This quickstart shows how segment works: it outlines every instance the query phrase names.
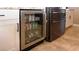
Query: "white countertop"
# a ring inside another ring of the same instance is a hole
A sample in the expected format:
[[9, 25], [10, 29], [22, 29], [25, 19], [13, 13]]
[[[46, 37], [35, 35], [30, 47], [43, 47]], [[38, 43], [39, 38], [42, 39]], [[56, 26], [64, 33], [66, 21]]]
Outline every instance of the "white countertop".
[[9, 10], [17, 9], [15, 10], [20, 9], [45, 9], [41, 7], [0, 7], [0, 9], [11, 9]]

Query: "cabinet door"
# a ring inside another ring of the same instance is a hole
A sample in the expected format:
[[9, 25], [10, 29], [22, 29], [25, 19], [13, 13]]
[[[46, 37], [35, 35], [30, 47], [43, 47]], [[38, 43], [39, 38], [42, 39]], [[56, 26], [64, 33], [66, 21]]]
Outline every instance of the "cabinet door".
[[11, 24], [5, 24], [1, 22], [3, 24], [0, 24], [0, 50], [3, 51], [11, 50], [9, 51], [14, 50], [19, 50], [18, 45], [19, 47], [18, 43], [19, 44], [18, 40], [19, 38], [15, 36], [18, 36], [18, 32], [16, 31], [17, 27], [16, 29], [16, 23], [14, 24], [15, 23]]
[[69, 9], [70, 10], [66, 10], [66, 28], [73, 25], [73, 10]]

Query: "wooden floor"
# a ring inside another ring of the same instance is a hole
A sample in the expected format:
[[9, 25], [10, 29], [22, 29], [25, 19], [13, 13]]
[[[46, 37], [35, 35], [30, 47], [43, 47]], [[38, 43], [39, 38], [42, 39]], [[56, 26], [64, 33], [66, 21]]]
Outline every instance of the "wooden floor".
[[79, 51], [79, 27], [72, 27], [68, 29], [67, 29], [64, 35], [54, 41], [50, 42], [46, 42], [46, 41], [43, 43], [37, 46], [30, 51]]

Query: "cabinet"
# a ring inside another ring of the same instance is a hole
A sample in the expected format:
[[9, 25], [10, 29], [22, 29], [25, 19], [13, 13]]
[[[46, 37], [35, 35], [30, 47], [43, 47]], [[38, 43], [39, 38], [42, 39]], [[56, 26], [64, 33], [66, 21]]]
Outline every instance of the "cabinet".
[[66, 28], [67, 28], [73, 25], [73, 10], [71, 9], [67, 9], [66, 12]]
[[[0, 16], [1, 14], [0, 19], [0, 50], [3, 51], [10, 51], [19, 50], [19, 34], [17, 26], [17, 23], [19, 23], [19, 10], [0, 10]], [[12, 14], [13, 14], [13, 15], [12, 16]]]

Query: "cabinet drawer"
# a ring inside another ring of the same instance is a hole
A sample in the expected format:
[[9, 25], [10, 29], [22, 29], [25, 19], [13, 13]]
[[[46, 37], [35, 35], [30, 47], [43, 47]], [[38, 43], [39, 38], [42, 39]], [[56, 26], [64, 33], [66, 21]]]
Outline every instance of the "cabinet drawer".
[[[11, 50], [9, 51], [14, 50], [18, 50], [18, 41], [19, 43], [18, 38], [16, 40], [16, 35], [19, 34], [15, 31], [17, 31], [16, 24], [7, 24], [5, 25], [1, 25], [0, 28], [0, 51], [4, 51]], [[17, 35], [17, 37], [18, 37], [18, 36]]]
[[11, 20], [19, 18], [19, 10], [10, 10], [0, 9], [0, 21], [3, 20], [8, 20], [6, 19]]

